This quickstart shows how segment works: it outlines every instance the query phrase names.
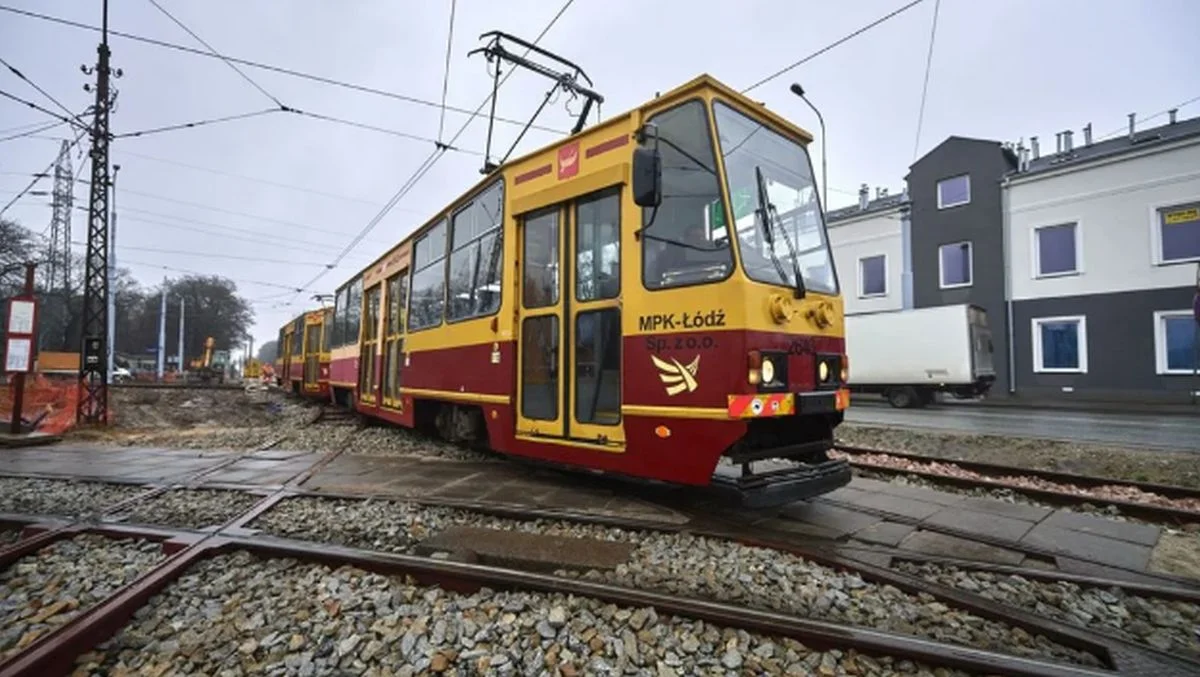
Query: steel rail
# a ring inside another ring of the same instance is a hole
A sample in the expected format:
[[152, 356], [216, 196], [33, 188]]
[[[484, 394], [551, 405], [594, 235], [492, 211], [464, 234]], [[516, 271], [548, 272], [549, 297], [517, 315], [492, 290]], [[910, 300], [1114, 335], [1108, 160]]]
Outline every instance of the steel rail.
[[835, 444], [835, 450], [842, 451], [853, 454], [874, 454], [887, 455], [919, 462], [934, 462], [958, 465], [964, 469], [990, 475], [1027, 475], [1055, 482], [1072, 484], [1089, 487], [1118, 485], [1132, 487], [1151, 493], [1156, 493], [1169, 498], [1200, 498], [1200, 489], [1185, 486], [1126, 480], [1043, 469], [1029, 468], [979, 461], [961, 460], [924, 455], [911, 452], [890, 450], [852, 445]]
[[[1114, 507], [1129, 516], [1156, 522], [1177, 524], [1200, 523], [1200, 512], [1182, 508], [1177, 508], [1127, 500], [1101, 497], [1012, 484], [999, 479], [961, 477], [918, 468], [897, 468], [853, 458], [850, 463], [857, 468], [888, 474], [917, 476], [936, 482], [970, 488], [1002, 489], [1034, 498], [1056, 505], [1078, 505], [1084, 503]], [[852, 455], [873, 454], [887, 455], [919, 462], [952, 465], [985, 475], [1007, 477], [1028, 476], [1058, 483], [1073, 484], [1089, 488], [1104, 486], [1125, 486], [1159, 494], [1169, 498], [1200, 498], [1200, 491], [1178, 486], [1142, 483], [976, 462], [961, 461], [885, 451], [876, 449], [846, 447], [838, 445], [835, 449]]]
[[[268, 557], [286, 557], [338, 566], [350, 565], [386, 575], [407, 574], [422, 583], [458, 592], [473, 592], [485, 587], [578, 595], [625, 606], [652, 607], [663, 614], [694, 618], [724, 626], [790, 637], [816, 648], [851, 648], [869, 654], [899, 657], [940, 667], [957, 668], [977, 673], [1040, 677], [1088, 677], [1112, 675], [1112, 671], [1014, 656], [908, 636], [702, 600], [494, 567], [273, 538], [220, 535], [213, 533], [177, 550], [153, 569], [104, 600], [45, 635], [0, 666], [0, 677], [28, 677], [69, 672], [76, 659], [119, 631], [139, 609], [202, 558], [242, 550]], [[166, 531], [121, 525], [110, 525], [89, 531], [111, 537], [161, 540]]]

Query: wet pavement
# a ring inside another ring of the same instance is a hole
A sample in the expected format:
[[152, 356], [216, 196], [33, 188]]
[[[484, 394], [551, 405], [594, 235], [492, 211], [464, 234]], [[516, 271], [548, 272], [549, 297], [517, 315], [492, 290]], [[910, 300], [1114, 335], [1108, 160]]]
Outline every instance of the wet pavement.
[[[422, 458], [341, 456], [277, 449], [247, 453], [139, 448], [93, 448], [65, 445], [9, 450], [0, 455], [0, 474], [93, 479], [151, 484], [174, 483], [244, 488], [279, 487], [315, 467], [315, 473], [300, 486], [308, 492], [458, 502], [464, 505], [595, 514], [673, 526], [688, 524], [692, 516], [635, 487], [503, 461], [468, 462]], [[773, 512], [708, 511], [727, 522], [792, 535], [800, 542], [818, 541], [846, 549], [849, 557], [860, 547], [868, 560], [881, 557], [870, 548], [889, 548], [884, 557], [903, 557], [905, 552], [1014, 566], [1032, 566], [1128, 580], [1151, 580], [1148, 569], [1161, 533], [1160, 527], [867, 479], [857, 477], [850, 485], [808, 502], [799, 502]]]
[[1094, 412], [969, 408], [963, 405], [943, 405], [920, 409], [896, 409], [884, 404], [864, 400], [847, 410], [846, 421], [854, 424], [881, 425], [962, 433], [1025, 437], [1115, 445], [1133, 448], [1145, 447], [1200, 452], [1200, 416], [1129, 414]]

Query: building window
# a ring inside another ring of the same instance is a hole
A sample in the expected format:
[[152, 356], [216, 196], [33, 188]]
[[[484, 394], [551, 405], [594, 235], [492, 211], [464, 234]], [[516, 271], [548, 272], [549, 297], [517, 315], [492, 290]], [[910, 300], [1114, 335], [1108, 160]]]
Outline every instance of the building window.
[[1197, 365], [1196, 345], [1198, 332], [1198, 326], [1190, 310], [1162, 311], [1154, 313], [1157, 374], [1183, 374], [1190, 375], [1194, 373]]
[[940, 285], [942, 289], [970, 286], [972, 283], [973, 265], [972, 246], [970, 242], [960, 242], [941, 245], [939, 249], [939, 265]]
[[1033, 320], [1034, 371], [1041, 373], [1087, 373], [1087, 363], [1086, 318], [1082, 316], [1039, 318]]
[[1074, 274], [1079, 272], [1079, 244], [1077, 223], [1067, 223], [1042, 227], [1034, 229], [1034, 256], [1037, 277], [1045, 277]]
[[886, 296], [886, 257], [881, 255], [859, 258], [859, 275], [860, 283], [859, 296], [863, 298], [881, 296]]
[[1158, 232], [1160, 261], [1164, 263], [1173, 263], [1200, 260], [1200, 202], [1195, 202], [1158, 209], [1156, 227]]
[[939, 181], [937, 185], [938, 208], [943, 209], [968, 204], [970, 200], [970, 184], [969, 175], [965, 174]]

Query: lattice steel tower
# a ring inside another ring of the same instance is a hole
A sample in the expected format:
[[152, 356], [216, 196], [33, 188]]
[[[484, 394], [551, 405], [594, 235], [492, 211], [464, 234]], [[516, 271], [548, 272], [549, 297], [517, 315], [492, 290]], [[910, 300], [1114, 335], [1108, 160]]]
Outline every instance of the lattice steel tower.
[[52, 218], [50, 226], [50, 241], [46, 267], [44, 288], [48, 292], [62, 290], [65, 299], [69, 296], [70, 264], [71, 214], [73, 208], [73, 172], [70, 154], [70, 143], [64, 140], [55, 166], [53, 191]]
[[84, 72], [96, 74], [94, 123], [92, 128], [91, 179], [85, 265], [84, 295], [77, 420], [81, 422], [107, 424], [108, 402], [107, 348], [108, 244], [109, 153], [110, 71], [108, 42], [108, 0], [103, 1], [102, 39], [98, 47], [98, 61], [93, 71], [84, 66]]

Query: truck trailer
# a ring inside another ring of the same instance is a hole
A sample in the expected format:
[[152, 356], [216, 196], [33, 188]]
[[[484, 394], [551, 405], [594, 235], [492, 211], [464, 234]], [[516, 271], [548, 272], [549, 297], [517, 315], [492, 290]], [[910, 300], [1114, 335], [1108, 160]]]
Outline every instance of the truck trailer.
[[853, 392], [883, 395], [894, 408], [922, 407], [934, 401], [938, 393], [947, 393], [962, 400], [986, 394], [995, 379], [991, 333], [984, 308], [969, 304], [953, 305], [845, 316], [846, 349], [850, 366], [849, 388]]

